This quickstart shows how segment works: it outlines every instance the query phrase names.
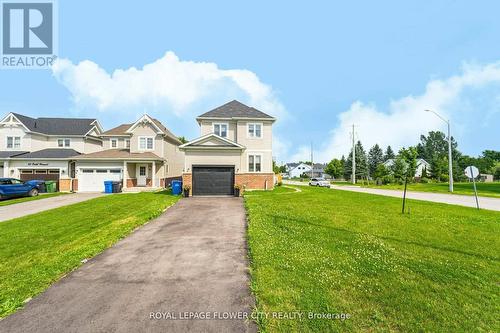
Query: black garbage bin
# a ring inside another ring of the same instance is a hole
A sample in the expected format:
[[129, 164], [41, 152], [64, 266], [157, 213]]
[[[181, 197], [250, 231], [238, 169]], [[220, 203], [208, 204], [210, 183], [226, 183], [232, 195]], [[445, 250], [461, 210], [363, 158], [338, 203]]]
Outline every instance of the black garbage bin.
[[118, 193], [122, 192], [122, 182], [120, 181], [113, 181], [112, 184], [112, 192], [114, 193]]

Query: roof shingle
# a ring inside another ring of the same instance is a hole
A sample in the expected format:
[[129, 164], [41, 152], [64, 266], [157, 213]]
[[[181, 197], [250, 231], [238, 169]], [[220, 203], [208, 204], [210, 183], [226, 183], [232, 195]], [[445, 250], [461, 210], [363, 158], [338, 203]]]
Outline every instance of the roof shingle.
[[274, 118], [267, 114], [252, 107], [250, 107], [236, 100], [227, 103], [203, 114], [197, 117], [200, 118], [253, 118], [266, 119], [273, 120]]
[[57, 148], [50, 148], [32, 152], [27, 152], [23, 154], [12, 156], [12, 158], [32, 159], [49, 158], [59, 158], [63, 159], [80, 155], [80, 153], [73, 149]]
[[92, 123], [96, 121], [96, 119], [84, 118], [33, 118], [16, 113], [12, 114], [21, 121], [30, 131], [50, 135], [84, 135], [91, 130], [94, 125]]
[[109, 150], [100, 151], [92, 153], [80, 155], [74, 159], [120, 159], [149, 160], [162, 160], [159, 156], [151, 152], [131, 153], [129, 149], [107, 149]]

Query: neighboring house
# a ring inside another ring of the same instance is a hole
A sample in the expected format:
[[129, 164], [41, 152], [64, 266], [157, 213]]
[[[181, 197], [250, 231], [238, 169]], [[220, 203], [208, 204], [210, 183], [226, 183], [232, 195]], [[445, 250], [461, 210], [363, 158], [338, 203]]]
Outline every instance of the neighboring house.
[[299, 178], [304, 172], [308, 175], [312, 174], [311, 173], [311, 166], [307, 164], [303, 163], [288, 163], [287, 166], [288, 173], [290, 178]]
[[178, 149], [182, 142], [158, 120], [153, 118], [148, 115], [144, 115], [134, 123], [121, 125], [102, 133], [103, 149], [94, 153], [84, 154], [74, 157], [76, 164], [76, 185], [79, 191], [101, 191], [105, 180], [122, 181], [124, 189], [135, 187], [147, 187], [156, 188], [165, 187], [173, 179], [181, 177], [183, 165], [183, 153]]
[[332, 177], [324, 172], [326, 171], [324, 171], [327, 165], [325, 164], [319, 163], [315, 163], [313, 169], [313, 178], [323, 178], [328, 179]]
[[6, 177], [19, 178], [23, 180], [36, 179], [57, 181], [60, 191], [103, 191], [105, 180], [122, 181], [125, 188], [138, 186], [162, 188], [173, 178], [180, 178], [183, 166], [183, 153], [178, 149], [182, 142], [157, 120], [145, 115], [134, 123], [122, 125], [104, 132], [97, 119], [56, 118], [33, 118], [14, 113], [10, 113], [0, 121], [0, 174]]
[[494, 181], [494, 178], [492, 174], [480, 174], [479, 179], [480, 182], [485, 182], [490, 183]]
[[[417, 167], [415, 173], [415, 177], [419, 178], [422, 176], [423, 170], [426, 170], [427, 175], [429, 175], [430, 171], [430, 164], [426, 161], [423, 159], [419, 158], [418, 160], [417, 158]], [[394, 159], [389, 159], [382, 164], [388, 168], [391, 168], [394, 163]]]
[[102, 149], [102, 139], [100, 135], [102, 131], [102, 127], [96, 119], [48, 118], [33, 118], [15, 113], [10, 113], [0, 121], [0, 174], [4, 177], [12, 177], [24, 180], [38, 179], [58, 181], [59, 189], [68, 192], [71, 188], [71, 179], [74, 175], [74, 164], [70, 163], [71, 157], [84, 153], [91, 153]]
[[234, 185], [243, 186], [247, 189], [269, 189], [274, 187], [274, 175], [272, 167], [272, 126], [276, 119], [252, 107], [247, 106], [235, 100], [203, 114], [196, 118], [200, 128], [200, 137], [179, 147], [185, 154], [183, 178], [183, 183], [192, 187], [191, 195], [231, 195], [234, 191]]

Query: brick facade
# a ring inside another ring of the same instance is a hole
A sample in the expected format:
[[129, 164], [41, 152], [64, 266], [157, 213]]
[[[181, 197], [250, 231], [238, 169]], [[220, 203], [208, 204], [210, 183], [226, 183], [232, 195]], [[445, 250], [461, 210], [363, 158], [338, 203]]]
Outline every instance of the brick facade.
[[[235, 174], [235, 184], [244, 186], [246, 190], [259, 189], [266, 189], [270, 190], [274, 188], [274, 174], [272, 173], [261, 174], [253, 173], [247, 173], [243, 174]], [[267, 188], [265, 187], [267, 183]]]
[[73, 191], [76, 192], [78, 191], [78, 179], [72, 179], [72, 181]]
[[72, 190], [71, 187], [71, 179], [59, 179], [59, 191], [64, 192], [69, 192]]
[[[248, 190], [261, 189], [266, 189], [266, 182], [267, 184], [267, 189], [271, 191], [274, 187], [274, 174], [272, 173], [261, 174], [251, 173], [247, 173], [243, 174], [235, 174], [235, 184], [243, 186]], [[183, 187], [188, 185], [192, 188], [192, 173], [184, 173], [182, 176]]]
[[126, 184], [127, 188], [134, 187], [138, 186], [137, 185], [137, 180], [134, 178], [127, 178], [126, 180]]

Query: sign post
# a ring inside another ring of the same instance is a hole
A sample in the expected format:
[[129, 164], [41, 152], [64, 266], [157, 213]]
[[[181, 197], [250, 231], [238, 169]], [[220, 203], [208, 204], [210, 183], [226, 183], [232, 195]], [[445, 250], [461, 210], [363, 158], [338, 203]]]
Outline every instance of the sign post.
[[466, 176], [470, 179], [472, 178], [475, 197], [477, 209], [481, 209], [479, 207], [477, 192], [477, 190], [475, 180], [475, 178], [479, 175], [479, 171], [477, 167], [473, 166], [468, 166], [464, 171]]

